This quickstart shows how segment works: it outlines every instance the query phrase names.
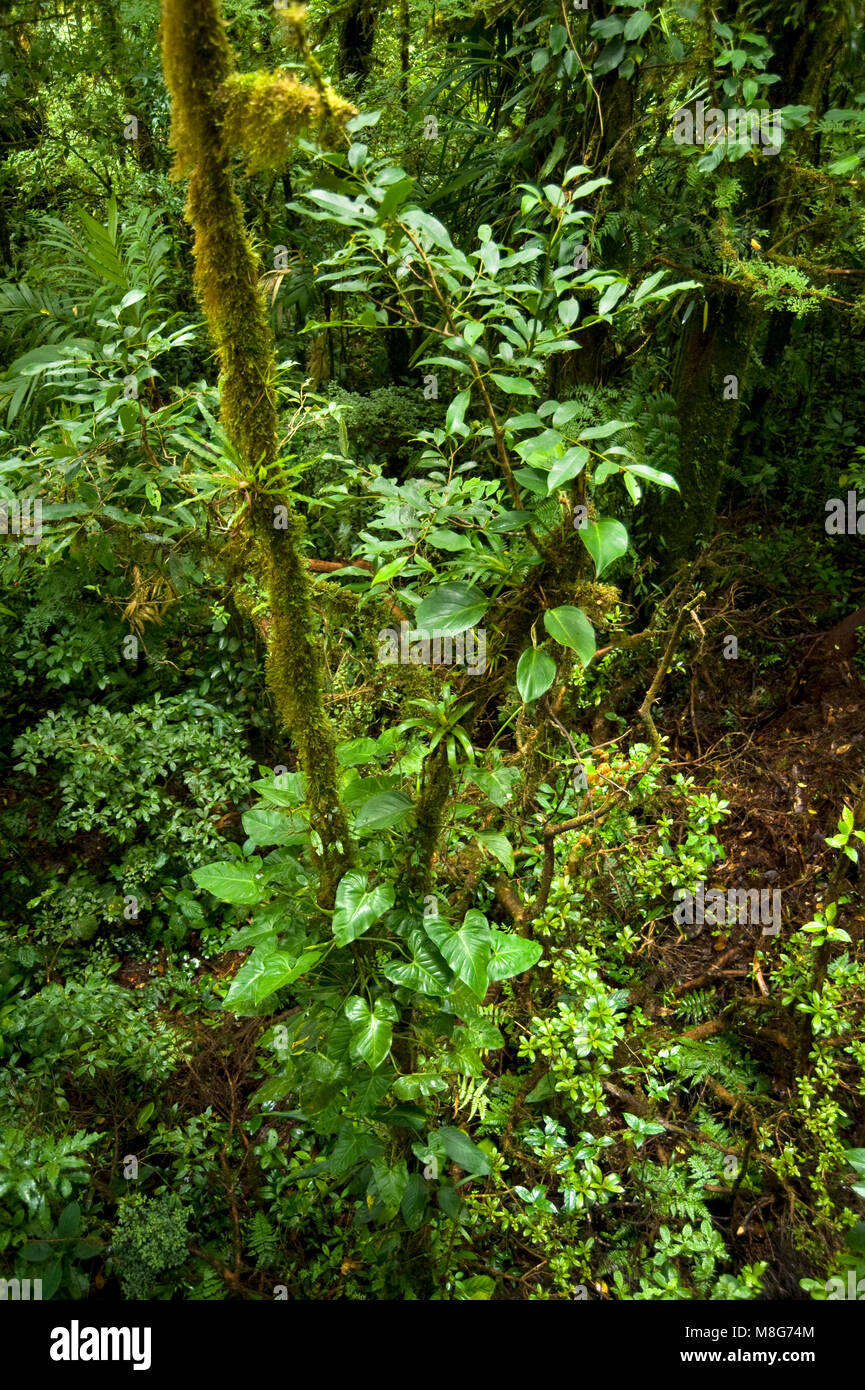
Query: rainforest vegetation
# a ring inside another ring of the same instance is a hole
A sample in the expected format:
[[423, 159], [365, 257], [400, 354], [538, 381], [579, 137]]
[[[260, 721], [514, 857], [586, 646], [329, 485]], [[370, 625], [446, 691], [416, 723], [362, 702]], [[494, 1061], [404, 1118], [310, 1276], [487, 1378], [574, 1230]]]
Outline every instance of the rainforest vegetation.
[[865, 565], [865, 4], [850, 0], [309, 0], [10, 0], [0, 16], [0, 1270], [54, 1300], [818, 1301], [852, 1297], [865, 1275]]

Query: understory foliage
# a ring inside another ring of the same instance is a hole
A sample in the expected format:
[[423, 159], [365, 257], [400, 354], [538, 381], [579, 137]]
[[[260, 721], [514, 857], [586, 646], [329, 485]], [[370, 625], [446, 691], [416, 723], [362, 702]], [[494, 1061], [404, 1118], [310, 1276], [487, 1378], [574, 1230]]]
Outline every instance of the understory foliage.
[[[838, 1297], [832, 1280], [864, 1276], [865, 957], [857, 879], [865, 833], [861, 772], [841, 763], [830, 795], [790, 772], [795, 814], [815, 817], [806, 859], [776, 848], [774, 808], [743, 807], [741, 759], [800, 702], [810, 676], [796, 631], [837, 624], [862, 597], [851, 534], [827, 535], [823, 500], [861, 489], [862, 145], [860, 5], [790, 14], [789, 6], [630, 0], [590, 13], [539, 0], [528, 7], [409, 3], [388, 21], [242, 0], [84, 0], [50, 23], [32, 0], [15, 0], [0, 46], [8, 108], [0, 116], [0, 517], [1, 766], [0, 867], [0, 1269], [4, 1278], [42, 1277], [44, 1298], [197, 1299], [735, 1300]], [[684, 918], [681, 896], [773, 886], [782, 894], [781, 920]], [[707, 139], [674, 139], [697, 102], [724, 109]], [[764, 859], [745, 860], [760, 818], [772, 829]], [[850, 658], [843, 698], [862, 703], [862, 670]], [[765, 118], [742, 132], [737, 107]]]

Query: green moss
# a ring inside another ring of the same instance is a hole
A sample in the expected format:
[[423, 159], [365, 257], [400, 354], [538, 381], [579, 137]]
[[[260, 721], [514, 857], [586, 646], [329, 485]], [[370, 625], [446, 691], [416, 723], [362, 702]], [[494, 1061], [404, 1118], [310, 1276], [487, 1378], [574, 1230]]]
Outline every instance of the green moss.
[[[162, 34], [163, 65], [172, 103], [171, 139], [176, 152], [174, 176], [189, 178], [187, 216], [194, 229], [195, 281], [221, 365], [221, 418], [227, 434], [243, 459], [251, 479], [259, 465], [274, 463], [278, 452], [278, 423], [274, 389], [275, 363], [262, 294], [258, 287], [258, 267], [231, 177], [229, 132], [224, 125], [235, 92], [235, 119], [240, 130], [262, 103], [274, 105], [276, 114], [262, 138], [272, 142], [280, 119], [289, 133], [304, 122], [312, 134], [320, 123], [329, 137], [351, 108], [330, 95], [316, 68], [314, 102], [294, 78], [264, 75], [232, 80], [233, 58], [217, 0], [164, 0]], [[295, 738], [307, 788], [312, 826], [321, 840], [321, 897], [330, 903], [339, 877], [351, 859], [347, 822], [339, 803], [333, 734], [324, 709], [309, 580], [301, 550], [302, 526], [290, 510], [287, 530], [274, 528], [274, 497], [257, 498], [252, 488], [248, 522], [256, 543], [254, 551], [270, 600], [271, 622], [267, 677], [279, 718]]]
[[333, 145], [342, 133], [345, 122], [358, 112], [330, 89], [302, 84], [291, 71], [273, 73], [234, 74], [224, 84], [221, 94], [224, 103], [223, 134], [227, 143], [243, 149], [250, 172], [282, 167], [299, 136], [314, 137], [323, 145]]
[[442, 743], [434, 753], [426, 758], [424, 765], [424, 780], [422, 790], [416, 806], [416, 854], [410, 869], [409, 878], [413, 889], [424, 895], [431, 887], [433, 858], [441, 831], [443, 814], [451, 784], [451, 772]]

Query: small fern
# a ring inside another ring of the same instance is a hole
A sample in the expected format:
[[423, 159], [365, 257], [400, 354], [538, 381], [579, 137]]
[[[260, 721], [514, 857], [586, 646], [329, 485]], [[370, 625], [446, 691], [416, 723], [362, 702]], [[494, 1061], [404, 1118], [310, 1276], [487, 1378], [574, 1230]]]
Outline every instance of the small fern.
[[260, 1212], [256, 1212], [249, 1224], [247, 1236], [247, 1247], [256, 1262], [256, 1268], [260, 1270], [271, 1266], [276, 1258], [278, 1251], [278, 1238], [267, 1216]]

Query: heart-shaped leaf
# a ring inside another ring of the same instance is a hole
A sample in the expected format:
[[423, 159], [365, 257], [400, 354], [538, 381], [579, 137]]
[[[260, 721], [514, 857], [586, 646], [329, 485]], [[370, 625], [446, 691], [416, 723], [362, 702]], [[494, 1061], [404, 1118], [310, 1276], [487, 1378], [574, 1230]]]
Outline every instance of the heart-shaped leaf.
[[345, 1003], [344, 1012], [351, 1025], [352, 1037], [352, 1053], [362, 1059], [374, 1071], [388, 1055], [392, 1041], [392, 1024], [398, 1016], [396, 1008], [389, 999], [376, 999], [372, 1011], [364, 998], [352, 996]]
[[492, 947], [492, 955], [487, 969], [490, 981], [509, 978], [533, 967], [541, 957], [542, 947], [540, 943], [514, 934], [493, 929], [491, 933]]
[[427, 1184], [420, 1173], [412, 1173], [409, 1177], [400, 1208], [401, 1215], [407, 1227], [412, 1231], [417, 1230], [423, 1218], [429, 1200], [429, 1196]]
[[258, 806], [243, 814], [242, 819], [243, 828], [249, 842], [255, 848], [280, 844], [285, 842], [292, 832], [292, 817], [278, 810]]
[[589, 522], [587, 526], [579, 530], [578, 534], [594, 561], [597, 579], [617, 559], [626, 553], [628, 546], [628, 534], [626, 528], [617, 520], [610, 518], [603, 518], [596, 522]]
[[335, 902], [336, 908], [332, 925], [334, 937], [339, 945], [345, 945], [358, 938], [394, 904], [395, 894], [393, 885], [389, 883], [379, 885], [371, 890], [367, 890], [364, 874], [351, 872], [343, 876], [337, 889]]
[[486, 968], [491, 948], [491, 934], [487, 919], [475, 908], [467, 912], [461, 927], [453, 928], [444, 919], [432, 918], [424, 920], [424, 929], [458, 976], [479, 999], [483, 999], [487, 986], [487, 975]]
[[273, 993], [294, 981], [314, 966], [322, 954], [322, 950], [318, 949], [304, 952], [296, 959], [286, 952], [275, 950], [270, 946], [264, 945], [256, 948], [238, 972], [224, 1001], [225, 1008], [259, 1004]]
[[416, 931], [411, 933], [407, 943], [412, 954], [411, 961], [393, 962], [384, 967], [383, 972], [386, 978], [398, 985], [432, 996], [443, 995], [452, 979], [451, 971], [437, 950], [422, 932]]
[[594, 630], [584, 612], [578, 608], [568, 605], [563, 605], [544, 613], [544, 624], [547, 631], [556, 641], [574, 651], [577, 655], [583, 667], [588, 666], [596, 649]]
[[553, 682], [556, 672], [556, 665], [552, 658], [542, 650], [532, 647], [523, 653], [517, 665], [516, 678], [518, 690], [524, 702], [529, 703], [537, 699], [549, 689]]
[[360, 737], [341, 744], [336, 749], [337, 762], [342, 766], [347, 767], [361, 766], [374, 761], [377, 748], [377, 740], [366, 737]]

